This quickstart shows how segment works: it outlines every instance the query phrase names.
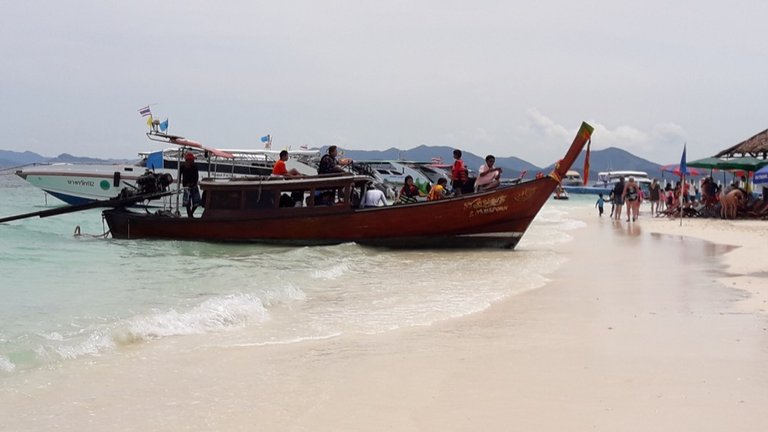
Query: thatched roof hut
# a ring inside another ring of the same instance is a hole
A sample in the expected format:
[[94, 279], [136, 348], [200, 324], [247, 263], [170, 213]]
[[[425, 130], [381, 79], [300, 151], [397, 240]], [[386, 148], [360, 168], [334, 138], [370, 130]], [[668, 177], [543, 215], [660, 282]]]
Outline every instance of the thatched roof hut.
[[763, 131], [742, 142], [722, 151], [715, 155], [715, 157], [742, 157], [749, 156], [764, 159], [768, 159], [768, 129]]

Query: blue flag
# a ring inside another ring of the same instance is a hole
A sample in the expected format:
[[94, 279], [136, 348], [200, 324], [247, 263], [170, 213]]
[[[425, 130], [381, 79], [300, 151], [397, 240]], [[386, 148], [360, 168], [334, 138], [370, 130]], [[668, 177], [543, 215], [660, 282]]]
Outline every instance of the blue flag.
[[269, 141], [269, 135], [265, 136], [264, 136], [260, 138], [261, 142], [265, 142], [265, 143]]
[[688, 174], [686, 158], [686, 144], [684, 144], [684, 148], [683, 151], [679, 168], [680, 170], [681, 175], [684, 176]]
[[167, 118], [166, 120], [160, 123], [159, 125], [160, 131], [166, 132], [165, 131], [168, 129], [169, 123]]

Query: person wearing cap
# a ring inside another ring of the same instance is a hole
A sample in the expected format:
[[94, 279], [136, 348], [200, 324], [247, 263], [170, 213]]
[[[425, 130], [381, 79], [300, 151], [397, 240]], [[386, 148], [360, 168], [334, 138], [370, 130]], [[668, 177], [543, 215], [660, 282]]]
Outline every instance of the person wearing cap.
[[362, 201], [360, 205], [361, 208], [367, 208], [383, 206], [387, 206], [386, 198], [384, 192], [374, 187], [372, 182], [368, 182], [366, 186], [367, 189], [363, 197]]
[[194, 212], [201, 202], [200, 194], [198, 189], [199, 173], [198, 169], [195, 163], [195, 156], [189, 151], [185, 156], [185, 161], [180, 170], [180, 176], [182, 187], [184, 188], [183, 197], [183, 205], [187, 210], [188, 217], [193, 217]]

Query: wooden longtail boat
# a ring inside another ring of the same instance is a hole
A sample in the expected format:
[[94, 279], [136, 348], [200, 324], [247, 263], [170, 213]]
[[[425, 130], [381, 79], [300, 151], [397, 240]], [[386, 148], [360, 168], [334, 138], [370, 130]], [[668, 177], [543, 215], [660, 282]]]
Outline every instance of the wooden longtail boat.
[[[204, 180], [200, 184], [205, 196], [204, 211], [200, 218], [192, 218], [135, 212], [122, 207], [102, 212], [113, 237], [120, 239], [136, 239], [147, 238], [233, 242], [252, 242], [293, 245], [318, 245], [351, 242], [366, 245], [402, 248], [457, 248], [480, 247], [514, 248], [536, 215], [552, 194], [591, 136], [593, 128], [584, 122], [566, 155], [547, 176], [487, 191], [432, 201], [372, 208], [356, 208], [353, 191], [364, 193], [369, 177], [356, 175], [316, 176], [294, 179], [272, 178], [239, 179], [227, 181]], [[337, 198], [328, 203], [319, 198], [330, 191]], [[303, 201], [300, 206], [295, 206], [291, 196]]]

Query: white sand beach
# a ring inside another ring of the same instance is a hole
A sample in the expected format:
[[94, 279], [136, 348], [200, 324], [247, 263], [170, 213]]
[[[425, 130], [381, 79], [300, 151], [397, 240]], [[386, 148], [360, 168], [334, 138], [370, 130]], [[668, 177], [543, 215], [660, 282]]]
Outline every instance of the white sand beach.
[[374, 336], [347, 336], [299, 344], [225, 347], [210, 345], [208, 338], [184, 337], [167, 344], [131, 346], [118, 360], [85, 359], [45, 373], [26, 383], [23, 392], [14, 387], [0, 393], [0, 430], [225, 431], [698, 431], [768, 431], [768, 295], [768, 261], [759, 257], [767, 251], [768, 222], [685, 219], [681, 228], [678, 221], [642, 217], [637, 223], [615, 222], [584, 211], [585, 228], [573, 231], [574, 241], [558, 246], [569, 260], [553, 274], [547, 286], [518, 295], [477, 314], [431, 326], [411, 328]]

